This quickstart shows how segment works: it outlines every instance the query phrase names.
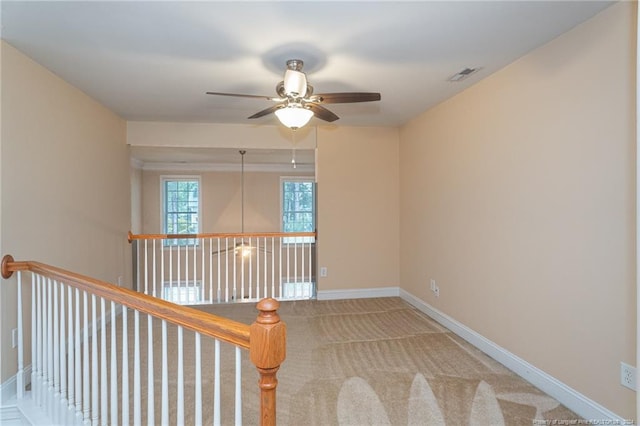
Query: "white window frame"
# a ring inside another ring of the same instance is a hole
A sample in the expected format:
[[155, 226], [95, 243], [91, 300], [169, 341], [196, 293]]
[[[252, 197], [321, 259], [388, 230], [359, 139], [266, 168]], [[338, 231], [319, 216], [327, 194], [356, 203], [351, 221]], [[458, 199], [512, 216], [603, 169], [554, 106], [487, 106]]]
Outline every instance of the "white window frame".
[[[316, 202], [316, 184], [314, 176], [280, 176], [280, 186], [279, 190], [280, 194], [280, 228], [281, 232], [285, 232], [284, 227], [284, 202], [284, 182], [312, 182], [314, 187], [313, 191], [314, 191], [312, 214], [315, 228], [316, 222], [316, 211], [317, 207]], [[284, 244], [315, 243], [315, 237], [283, 237], [282, 242]]]
[[[160, 175], [160, 198], [161, 202], [160, 204], [162, 233], [167, 234], [167, 227], [166, 218], [167, 220], [166, 204], [165, 183], [168, 181], [198, 181], [198, 226], [197, 233], [201, 233], [202, 221], [202, 187], [201, 176], [197, 175]], [[198, 239], [193, 240], [189, 239], [186, 243], [182, 243], [171, 240], [165, 240], [165, 246], [169, 247], [173, 247], [189, 245], [198, 245], [199, 243]]]

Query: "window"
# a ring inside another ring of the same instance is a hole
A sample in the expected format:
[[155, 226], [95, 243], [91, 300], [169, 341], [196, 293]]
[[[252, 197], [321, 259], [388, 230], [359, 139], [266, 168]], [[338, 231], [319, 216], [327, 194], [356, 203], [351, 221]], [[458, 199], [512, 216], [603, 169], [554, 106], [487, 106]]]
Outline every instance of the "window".
[[[282, 232], [315, 232], [315, 183], [310, 177], [282, 177], [281, 185]], [[283, 243], [305, 243], [314, 242], [314, 237], [292, 237], [283, 239]]]
[[[200, 216], [200, 177], [172, 177], [162, 176], [161, 181], [162, 185], [163, 231], [166, 234], [195, 234], [200, 232], [199, 220]], [[165, 240], [165, 245], [171, 246], [197, 244], [197, 239], [192, 239], [186, 238], [182, 239]]]

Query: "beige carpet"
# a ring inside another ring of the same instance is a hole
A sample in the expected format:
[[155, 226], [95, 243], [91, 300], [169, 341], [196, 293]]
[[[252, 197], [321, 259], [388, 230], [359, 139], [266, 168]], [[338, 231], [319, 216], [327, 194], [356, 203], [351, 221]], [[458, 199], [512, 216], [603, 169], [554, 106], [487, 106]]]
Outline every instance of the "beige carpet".
[[[280, 425], [532, 425], [534, 419], [577, 419], [576, 415], [495, 361], [471, 346], [399, 298], [379, 298], [330, 301], [298, 301], [281, 303], [280, 313], [288, 328], [287, 358], [279, 373], [277, 418]], [[243, 415], [245, 425], [257, 422], [257, 374], [246, 373], [243, 377], [244, 398]], [[200, 309], [250, 324], [256, 317], [255, 304], [206, 306]], [[232, 424], [231, 400], [225, 400], [223, 424]], [[211, 408], [207, 406], [204, 422], [210, 423]], [[251, 372], [249, 358], [244, 355], [243, 364]], [[203, 377], [204, 389], [210, 389], [209, 377]], [[224, 371], [227, 376], [231, 377], [234, 371]], [[231, 352], [222, 357], [230, 360]]]

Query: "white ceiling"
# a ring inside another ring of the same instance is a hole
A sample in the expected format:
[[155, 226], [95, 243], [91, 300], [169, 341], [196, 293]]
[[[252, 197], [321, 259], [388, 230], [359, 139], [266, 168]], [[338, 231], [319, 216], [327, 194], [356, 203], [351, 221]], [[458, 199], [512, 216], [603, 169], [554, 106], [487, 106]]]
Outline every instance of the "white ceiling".
[[[210, 96], [205, 91], [226, 92], [275, 96], [275, 86], [282, 79], [287, 59], [303, 59], [307, 76], [316, 93], [355, 91], [381, 92], [381, 102], [327, 105], [341, 118], [331, 125], [370, 126], [399, 126], [601, 11], [612, 2], [582, 1], [416, 1], [409, 2], [277, 1], [246, 2], [194, 1], [122, 1], [1, 1], [1, 38], [127, 120], [277, 125], [274, 114], [250, 121], [246, 117], [272, 105], [268, 100]], [[206, 170], [223, 163], [239, 165], [238, 149], [137, 148], [131, 150], [132, 157], [150, 169], [171, 166], [177, 169], [191, 163]], [[253, 150], [246, 156], [247, 164], [271, 167], [291, 167], [291, 153]], [[467, 67], [481, 67], [480, 71], [461, 82], [447, 82], [449, 77]], [[313, 165], [313, 151], [299, 151], [300, 166]], [[314, 118], [309, 125], [327, 124]]]
[[[304, 60], [308, 79], [317, 93], [343, 91], [373, 91], [382, 93], [381, 102], [328, 105], [340, 118], [334, 125], [355, 125], [398, 126], [492, 73], [592, 16], [611, 3], [592, 1], [439, 1], [388, 2], [372, 1], [347, 2], [335, 1], [188, 2], [178, 1], [140, 2], [1, 1], [1, 34], [3, 39], [128, 120], [227, 123], [276, 124], [273, 114], [250, 122], [246, 117], [271, 105], [265, 100], [207, 96], [206, 90], [275, 96], [275, 85], [282, 80], [286, 59], [296, 58]], [[447, 78], [466, 67], [483, 67], [465, 82], [447, 82]]]

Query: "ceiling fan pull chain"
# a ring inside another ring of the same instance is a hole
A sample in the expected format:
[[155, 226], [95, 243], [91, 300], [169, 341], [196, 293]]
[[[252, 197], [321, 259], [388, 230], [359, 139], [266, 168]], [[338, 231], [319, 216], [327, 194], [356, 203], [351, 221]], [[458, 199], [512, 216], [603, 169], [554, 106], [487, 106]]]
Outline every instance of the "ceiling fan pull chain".
[[292, 159], [291, 161], [293, 169], [296, 169], [295, 148], [296, 150], [295, 144], [296, 146], [295, 134], [296, 130], [294, 129], [292, 129]]

